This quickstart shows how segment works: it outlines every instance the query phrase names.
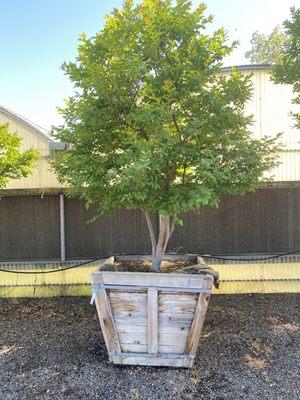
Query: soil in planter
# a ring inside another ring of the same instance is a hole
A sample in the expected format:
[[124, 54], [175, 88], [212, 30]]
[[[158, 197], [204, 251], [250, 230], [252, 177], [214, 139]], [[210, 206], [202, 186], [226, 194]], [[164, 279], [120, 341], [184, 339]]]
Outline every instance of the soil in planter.
[[[121, 272], [151, 272], [151, 260], [135, 260], [133, 261], [123, 261], [121, 262], [117, 261], [111, 265], [104, 264], [101, 270], [107, 270]], [[180, 273], [184, 268], [192, 266], [194, 264], [190, 261], [179, 261], [175, 263], [168, 261], [163, 261], [161, 268], [157, 273]]]

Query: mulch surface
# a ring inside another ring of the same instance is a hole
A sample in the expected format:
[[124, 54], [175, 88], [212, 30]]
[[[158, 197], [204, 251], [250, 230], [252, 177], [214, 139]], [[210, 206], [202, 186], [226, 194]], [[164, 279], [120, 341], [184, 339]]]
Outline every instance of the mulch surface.
[[83, 400], [112, 399], [116, 400], [211, 399], [245, 399], [249, 400], [270, 399], [274, 400], [299, 398], [300, 388], [299, 304], [300, 296], [295, 294], [212, 296], [195, 365], [191, 370], [164, 368], [114, 366], [109, 364], [95, 309], [86, 297], [74, 297], [43, 299], [0, 299], [0, 400], [34, 400], [45, 399], [58, 400], [62, 399]]

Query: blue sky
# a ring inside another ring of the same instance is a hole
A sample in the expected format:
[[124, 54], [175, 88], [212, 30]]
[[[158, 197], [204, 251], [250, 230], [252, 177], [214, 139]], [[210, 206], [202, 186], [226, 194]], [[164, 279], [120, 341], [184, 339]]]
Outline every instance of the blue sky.
[[[63, 104], [63, 99], [72, 94], [72, 87], [60, 69], [60, 65], [65, 61], [69, 61], [75, 59], [79, 33], [86, 32], [89, 37], [100, 29], [104, 21], [103, 16], [114, 8], [121, 6], [122, 0], [0, 0], [1, 11], [0, 32], [0, 105], [12, 109], [39, 125], [47, 129], [62, 121], [55, 108]], [[207, 12], [215, 16], [212, 28], [225, 27], [231, 40], [240, 40], [240, 46], [225, 62], [226, 66], [247, 63], [244, 54], [249, 48], [249, 43], [252, 33], [257, 30], [264, 33], [269, 33], [273, 27], [279, 24], [289, 16], [289, 8], [293, 5], [300, 6], [300, 0], [206, 0]]]

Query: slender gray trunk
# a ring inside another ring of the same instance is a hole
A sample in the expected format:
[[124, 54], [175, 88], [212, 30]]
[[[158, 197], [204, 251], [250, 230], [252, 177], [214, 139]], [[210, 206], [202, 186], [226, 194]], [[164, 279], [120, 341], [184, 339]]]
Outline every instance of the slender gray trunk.
[[158, 272], [160, 270], [163, 256], [164, 254], [161, 252], [156, 252], [152, 257], [151, 271], [154, 272]]
[[170, 216], [165, 216], [159, 215], [159, 229], [158, 238], [156, 239], [154, 230], [152, 222], [148, 212], [145, 210], [145, 214], [150, 235], [152, 247], [152, 259], [151, 272], [157, 272], [160, 270], [162, 261], [170, 238], [174, 229], [174, 224]]

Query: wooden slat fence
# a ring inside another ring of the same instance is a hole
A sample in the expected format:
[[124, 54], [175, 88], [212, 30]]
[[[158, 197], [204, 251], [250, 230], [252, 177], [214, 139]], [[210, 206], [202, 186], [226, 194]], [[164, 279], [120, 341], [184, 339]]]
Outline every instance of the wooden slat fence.
[[[242, 196], [224, 196], [218, 208], [204, 207], [199, 214], [189, 213], [183, 215], [183, 226], [176, 227], [169, 245], [170, 250], [182, 247], [183, 251], [214, 254], [273, 253], [300, 250], [300, 188], [276, 188], [260, 189], [253, 193]], [[46, 195], [42, 196], [3, 196], [0, 200], [0, 260], [21, 260], [60, 259], [60, 249], [59, 195]], [[82, 202], [74, 199], [65, 199], [65, 223], [66, 259], [95, 257], [121, 253], [138, 254], [150, 252], [151, 247], [146, 222], [142, 212], [121, 210], [110, 217], [103, 218], [94, 223], [86, 223], [95, 213], [95, 209], [86, 210]], [[153, 217], [154, 224], [157, 230], [157, 219]]]

